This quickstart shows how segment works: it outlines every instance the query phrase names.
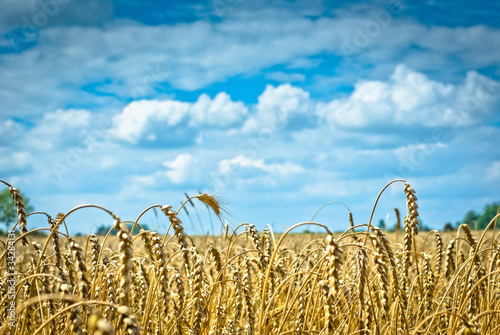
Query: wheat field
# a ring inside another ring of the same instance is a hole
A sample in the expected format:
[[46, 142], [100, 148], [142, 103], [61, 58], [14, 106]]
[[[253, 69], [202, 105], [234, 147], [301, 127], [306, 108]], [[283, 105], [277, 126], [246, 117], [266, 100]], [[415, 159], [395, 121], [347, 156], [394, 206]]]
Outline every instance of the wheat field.
[[[269, 229], [258, 232], [254, 225], [246, 223], [232, 229], [226, 226], [221, 236], [188, 236], [178, 215], [180, 210], [167, 205], [152, 206], [131, 221], [122, 221], [115, 213], [96, 205], [81, 206], [53, 218], [47, 214], [48, 224], [46, 229], [28, 229], [31, 214], [26, 213], [20, 191], [7, 183], [17, 208], [19, 233], [11, 234], [0, 242], [0, 334], [182, 334], [187, 335], [284, 334], [500, 334], [500, 246], [497, 242], [496, 216], [486, 231], [472, 232], [466, 224], [453, 232], [418, 232], [418, 201], [414, 191], [406, 181], [396, 180], [404, 185], [407, 205], [403, 231], [389, 234], [369, 223], [355, 224], [349, 211], [345, 216], [350, 229], [342, 233], [333, 233], [323, 224], [311, 222], [300, 223], [281, 234], [275, 234]], [[108, 213], [114, 229], [105, 236], [69, 237], [66, 225], [71, 223], [71, 214], [87, 207], [96, 207]], [[164, 213], [169, 230], [161, 233], [142, 229], [140, 221], [143, 214], [157, 207]], [[205, 203], [219, 218], [224, 210], [216, 197], [205, 193], [189, 199]], [[294, 234], [310, 224], [324, 230], [322, 234]], [[33, 232], [44, 230], [48, 236], [42, 237]], [[135, 226], [141, 228], [138, 234], [133, 234]]]

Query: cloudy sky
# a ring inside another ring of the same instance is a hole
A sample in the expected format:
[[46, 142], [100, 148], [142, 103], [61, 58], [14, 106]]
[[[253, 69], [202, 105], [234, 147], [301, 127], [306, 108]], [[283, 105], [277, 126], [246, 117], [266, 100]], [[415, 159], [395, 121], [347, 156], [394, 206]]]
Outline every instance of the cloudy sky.
[[[226, 216], [232, 226], [249, 221], [261, 228], [270, 223], [276, 232], [312, 217], [316, 210], [328, 201], [342, 201], [352, 209], [356, 223], [366, 223], [378, 192], [393, 178], [406, 178], [418, 193], [421, 218], [430, 227], [441, 228], [446, 221], [459, 221], [470, 208], [481, 212], [485, 204], [499, 200], [500, 170], [500, 6], [499, 2], [379, 0], [346, 2], [307, 0], [299, 1], [224, 0], [186, 1], [90, 0], [1, 0], [0, 11], [0, 178], [12, 183], [30, 197], [35, 208], [55, 215], [81, 204], [96, 203], [111, 209], [124, 220], [134, 220], [147, 206], [158, 203], [179, 206], [185, 194], [212, 191], [224, 199], [232, 216]], [[97, 224], [112, 222], [103, 213], [91, 208], [67, 218], [71, 231], [88, 233]], [[374, 220], [385, 218], [392, 207], [405, 208], [403, 184], [395, 184], [382, 196]], [[342, 206], [334, 205], [325, 208], [316, 219], [339, 231], [348, 227], [347, 215]], [[203, 228], [194, 214], [182, 217], [189, 233], [211, 230], [206, 209], [197, 205]], [[163, 231], [167, 219], [149, 213], [143, 220]], [[32, 218], [31, 227], [45, 225], [41, 218]]]

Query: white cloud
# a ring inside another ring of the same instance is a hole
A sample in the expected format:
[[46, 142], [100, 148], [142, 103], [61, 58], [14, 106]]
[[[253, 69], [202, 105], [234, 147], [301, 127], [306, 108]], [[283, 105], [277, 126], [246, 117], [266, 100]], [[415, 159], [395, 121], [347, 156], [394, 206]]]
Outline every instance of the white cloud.
[[56, 149], [62, 146], [79, 145], [87, 133], [88, 129], [91, 124], [91, 112], [86, 110], [78, 110], [74, 109], [64, 110], [60, 109], [55, 112], [46, 114], [29, 133], [28, 138], [30, 145], [40, 150], [47, 150]]
[[498, 107], [500, 88], [500, 82], [492, 80], [474, 71], [471, 71], [467, 73], [464, 83], [456, 88], [456, 99], [457, 101], [454, 115], [455, 119], [451, 121], [460, 125], [468, 125], [475, 124], [489, 117], [497, 111], [496, 108]]
[[140, 191], [144, 192], [147, 188], [151, 188], [152, 187], [157, 183], [158, 183], [158, 174], [151, 174], [153, 175], [141, 176], [133, 176], [132, 179], [131, 184], [131, 189], [135, 191]]
[[[181, 141], [186, 140], [188, 136], [191, 142], [195, 140], [201, 141], [196, 129], [204, 127], [221, 128], [234, 127], [243, 121], [249, 109], [241, 102], [233, 102], [228, 94], [220, 91], [213, 100], [206, 94], [202, 94], [195, 103], [190, 103], [173, 100], [160, 101], [156, 100], [145, 100], [135, 101], [126, 106], [123, 111], [113, 117], [113, 126], [108, 132], [112, 138], [135, 144], [143, 140], [153, 142], [168, 138]], [[191, 127], [189, 134], [184, 131]]]
[[115, 158], [111, 156], [104, 156], [101, 160], [101, 164], [100, 164], [102, 169], [109, 169], [114, 167], [118, 165], [119, 163], [119, 161]]
[[[411, 178], [427, 178], [427, 183], [414, 186], [425, 201], [426, 193], [438, 209], [430, 216], [423, 201], [422, 214], [432, 222], [458, 219], [456, 208], [466, 208], [471, 198], [480, 208], [487, 197], [493, 199], [500, 168], [497, 155], [498, 121], [490, 122], [498, 101], [498, 84], [475, 72], [464, 73], [476, 69], [498, 73], [500, 54], [499, 29], [480, 26], [451, 28], [427, 26], [404, 15], [396, 18], [365, 46], [348, 58], [341, 51], [342, 42], [353, 41], [354, 27], [367, 27], [373, 3], [357, 10], [348, 5], [344, 12], [331, 11], [329, 17], [318, 17], [322, 12], [307, 14], [291, 10], [296, 4], [280, 0], [282, 7], [267, 6], [262, 10], [247, 11], [247, 7], [263, 5], [263, 1], [244, 3], [222, 20], [193, 20], [188, 23], [148, 24], [112, 18], [102, 25], [110, 11], [95, 11], [97, 15], [87, 15], [100, 0], [79, 1], [70, 13], [62, 11], [40, 32], [37, 42], [19, 54], [0, 53], [1, 84], [0, 157], [3, 178], [32, 186], [27, 190], [34, 201], [46, 200], [40, 209], [55, 213], [69, 207], [68, 194], [87, 202], [83, 193], [90, 192], [125, 218], [132, 218], [148, 205], [167, 196], [172, 202], [184, 196], [182, 191], [210, 185], [212, 172], [234, 172], [224, 189], [235, 194], [227, 199], [246, 203], [247, 209], [235, 211], [244, 221], [292, 223], [311, 216], [317, 207], [329, 200], [346, 201], [360, 221], [369, 217], [373, 199], [384, 185], [387, 172], [399, 172], [399, 160], [425, 157], [425, 162], [405, 172]], [[68, 165], [70, 154], [84, 151], [61, 148], [80, 144], [98, 121], [115, 113], [111, 130], [101, 145], [85, 152], [67, 174], [72, 183], [58, 183], [50, 164], [55, 161]], [[0, 12], [0, 32], [19, 27], [20, 18], [39, 9], [38, 0], [6, 0], [1, 4], [13, 10]], [[299, 85], [266, 86], [255, 105], [232, 100], [225, 91], [214, 96], [214, 90], [225, 85], [248, 102], [256, 98], [255, 90], [271, 81]], [[264, 128], [283, 132], [264, 145], [254, 132]], [[434, 126], [464, 126], [457, 131], [449, 129], [433, 143], [431, 134]], [[189, 102], [174, 100], [170, 92], [192, 98], [192, 89], [202, 94]], [[247, 139], [258, 152], [259, 159], [241, 148]], [[172, 145], [197, 143], [188, 152], [180, 151]], [[125, 108], [117, 107], [113, 102], [136, 100]], [[58, 110], [67, 106], [83, 106], [89, 110]], [[392, 189], [404, 207], [401, 187]], [[122, 189], [124, 202], [109, 195]], [[462, 198], [461, 206], [449, 207], [452, 200]], [[358, 78], [363, 78], [350, 94], [350, 89]], [[304, 8], [312, 2], [303, 0]], [[395, 70], [395, 64], [406, 64]], [[140, 145], [131, 147], [121, 142]], [[329, 103], [315, 104], [337, 98]]]
[[247, 157], [243, 155], [239, 155], [232, 159], [225, 159], [220, 162], [218, 168], [220, 172], [225, 173], [229, 173], [233, 171], [239, 170], [240, 168], [247, 169], [254, 169], [263, 171], [272, 175], [284, 177], [305, 172], [304, 168], [302, 166], [288, 162], [283, 164], [275, 163], [270, 163], [266, 164], [264, 160], [260, 159], [255, 160]]
[[500, 160], [495, 160], [497, 161], [493, 161], [487, 170], [487, 171], [485, 175], [485, 179], [488, 181], [496, 181], [494, 182], [500, 181]]
[[[432, 80], [425, 75], [410, 69], [403, 65], [398, 65], [394, 70], [392, 75], [385, 81], [369, 80], [359, 81], [350, 95], [327, 103], [318, 103], [310, 97], [309, 93], [301, 88], [287, 84], [276, 86], [268, 85], [258, 98], [258, 103], [252, 106], [239, 101], [232, 101], [230, 96], [224, 92], [220, 92], [212, 99], [206, 94], [201, 94], [193, 104], [174, 100], [159, 101], [155, 100], [143, 100], [133, 102], [113, 118], [113, 126], [109, 133], [112, 137], [132, 144], [145, 143], [163, 143], [176, 146], [193, 144], [202, 145], [207, 138], [217, 137], [223, 133], [231, 137], [241, 132], [249, 136], [261, 131], [296, 133], [323, 124], [329, 125], [331, 133], [340, 135], [339, 130], [349, 131], [355, 129], [390, 130], [393, 134], [409, 128], [458, 127], [477, 125], [494, 116], [498, 100], [497, 94], [500, 84], [476, 72], [469, 72], [461, 84], [453, 85]], [[215, 136], [213, 130], [222, 130]], [[254, 113], [247, 113], [251, 107]]]
[[206, 94], [202, 94], [194, 104], [190, 107], [190, 125], [197, 126], [203, 126], [226, 127], [233, 126], [241, 122], [246, 115], [248, 111], [247, 107], [241, 102], [233, 102], [228, 94], [224, 92], [219, 92], [213, 100]]
[[317, 108], [317, 115], [334, 127], [340, 127], [353, 129], [357, 128], [395, 126], [419, 127], [454, 126], [468, 126], [478, 124], [488, 117], [494, 114], [498, 98], [493, 93], [499, 84], [475, 72], [469, 72], [463, 83], [459, 85], [444, 84], [432, 80], [422, 74], [399, 65], [395, 70], [388, 82], [374, 81], [361, 81], [356, 84], [354, 92], [346, 98], [334, 100], [329, 103], [318, 103]]
[[86, 1], [72, 0], [26, 0], [22, 1], [10, 0], [2, 0], [2, 11], [0, 11], [0, 35], [3, 36], [12, 29], [20, 27], [28, 27], [28, 29], [43, 29], [49, 26], [70, 24], [91, 25], [99, 25], [111, 18], [113, 11], [113, 5], [111, 0], [90, 0]]
[[33, 160], [32, 154], [26, 151], [18, 152], [13, 152], [5, 148], [0, 148], [0, 173], [21, 173], [32, 166]]
[[[356, 84], [354, 93], [348, 98], [341, 100], [334, 100], [327, 104], [319, 103], [316, 110], [317, 114], [320, 118], [325, 120], [332, 125], [339, 125], [345, 127], [352, 128], [367, 127], [372, 118], [376, 118], [385, 121], [390, 121], [391, 116], [391, 112], [389, 104], [389, 88], [387, 84], [379, 81], [373, 81], [371, 82], [361, 82]], [[376, 110], [373, 110], [375, 104], [377, 104]]]
[[165, 101], [147, 100], [141, 100], [130, 103], [120, 114], [113, 116], [113, 126], [108, 133], [114, 138], [119, 139], [134, 144], [144, 137], [148, 140], [152, 141], [156, 139], [155, 130], [159, 124], [164, 127], [172, 127], [176, 126], [183, 121], [186, 117], [190, 107], [189, 103], [169, 100]]
[[[453, 86], [443, 84], [429, 80], [425, 75], [411, 70], [404, 66], [399, 65], [395, 70], [391, 78], [392, 84], [390, 88], [390, 99], [398, 112], [396, 115], [396, 123], [404, 123], [406, 119], [411, 123], [411, 112], [415, 112], [421, 109], [434, 104], [438, 101], [443, 99], [446, 100], [451, 94], [453, 90]], [[371, 103], [377, 103], [378, 99], [375, 96]], [[417, 118], [422, 117], [417, 115]], [[407, 119], [410, 115], [410, 120]]]
[[178, 155], [173, 161], [165, 162], [162, 164], [170, 170], [166, 172], [166, 175], [172, 183], [177, 184], [181, 184], [187, 181], [191, 177], [193, 177], [194, 169], [196, 167], [197, 161], [191, 154], [187, 153]]
[[[265, 69], [282, 66], [286, 69], [316, 67], [321, 64], [323, 56], [344, 57], [341, 46], [345, 42], [353, 42], [354, 26], [364, 27], [371, 17], [342, 14], [331, 18], [311, 19], [285, 9], [268, 8], [264, 10], [246, 13], [244, 8], [239, 8], [238, 18], [218, 22], [198, 21], [187, 23], [149, 26], [128, 20], [112, 20], [108, 24], [99, 26], [108, 14], [106, 5], [105, 15], [91, 15], [90, 21], [98, 17], [96, 24], [75, 20], [82, 24], [68, 26], [48, 25], [42, 32], [36, 45], [18, 54], [0, 54], [0, 71], [4, 80], [0, 87], [0, 97], [9, 116], [47, 112], [63, 106], [89, 103], [108, 106], [114, 98], [95, 94], [94, 91], [115, 94], [122, 98], [156, 98], [157, 88], [166, 84], [177, 89], [194, 90], [241, 75], [252, 76]], [[394, 20], [366, 47], [359, 51], [360, 64], [378, 64], [367, 73], [375, 72], [388, 63], [392, 68], [394, 60], [406, 63], [417, 69], [429, 69], [453, 72], [449, 54], [460, 63], [460, 69], [482, 68], [499, 65], [500, 43], [481, 43], [481, 41], [499, 41], [500, 30], [480, 26], [461, 28], [426, 27], [418, 23], [402, 20]], [[61, 12], [53, 20], [75, 19], [79, 12], [82, 17], [88, 17], [79, 4], [71, 13]], [[4, 15], [23, 16], [27, 8], [15, 9], [14, 1], [8, 0], [12, 11]], [[271, 74], [278, 80], [291, 80], [283, 77], [278, 70]], [[292, 74], [299, 81], [303, 77]], [[80, 90], [85, 86], [91, 89]], [[19, 16], [15, 21], [19, 24]]]
[[0, 138], [1, 146], [8, 145], [6, 144], [12, 145], [20, 140], [23, 134], [23, 126], [17, 122], [11, 119], [7, 119], [3, 120], [0, 119]]
[[278, 116], [282, 115], [285, 120], [299, 114], [306, 114], [309, 109], [309, 93], [297, 87], [294, 87], [288, 84], [284, 84], [274, 88], [272, 85], [268, 85], [263, 93], [259, 97], [258, 101], [257, 112], [261, 114], [272, 114]]
[[[435, 26], [427, 29], [420, 35], [413, 36], [416, 43], [426, 49], [435, 50], [444, 53], [451, 53], [464, 60], [473, 67], [482, 67], [492, 63], [497, 64], [500, 57], [500, 48], [498, 44], [493, 41], [500, 41], [500, 30], [480, 25], [475, 26], [451, 28]], [[486, 41], [491, 41], [491, 43], [485, 42]]]
[[310, 113], [312, 106], [309, 93], [297, 87], [292, 86], [289, 84], [285, 84], [275, 87], [271, 85], [267, 85], [264, 92], [259, 96], [256, 108], [256, 115], [248, 119], [244, 127], [244, 132], [254, 132], [264, 128], [268, 128], [274, 131], [290, 126], [299, 129], [307, 126], [310, 117]]
[[271, 73], [266, 73], [266, 78], [274, 80], [279, 82], [288, 83], [297, 82], [301, 82], [305, 81], [306, 77], [304, 74], [298, 73], [277, 72], [269, 72]]

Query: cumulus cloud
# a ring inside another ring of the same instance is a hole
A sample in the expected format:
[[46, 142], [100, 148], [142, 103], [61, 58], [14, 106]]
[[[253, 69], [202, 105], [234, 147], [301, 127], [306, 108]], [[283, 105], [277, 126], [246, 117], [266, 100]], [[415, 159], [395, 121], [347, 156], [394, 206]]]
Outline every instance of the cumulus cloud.
[[[134, 175], [131, 179], [131, 188], [138, 192], [145, 192], [148, 190], [163, 190], [167, 188], [171, 190], [178, 187], [183, 190], [193, 185], [199, 186], [199, 182], [203, 177], [198, 159], [198, 158], [189, 153], [182, 153], [177, 155], [171, 160], [160, 162], [156, 162], [155, 159], [147, 165], [153, 165], [153, 172], [148, 174]], [[143, 172], [148, 170], [148, 167], [144, 167], [140, 170]]]
[[255, 105], [247, 105], [240, 101], [232, 101], [230, 96], [224, 92], [220, 92], [212, 99], [206, 94], [201, 94], [193, 104], [176, 100], [142, 100], [133, 102], [113, 117], [113, 125], [109, 132], [111, 138], [132, 144], [166, 144], [172, 146], [190, 145], [194, 143], [201, 145], [203, 141], [203, 132], [219, 130], [228, 135], [235, 134], [241, 131], [249, 137], [260, 131], [279, 132], [297, 134], [324, 124], [329, 125], [331, 134], [343, 136], [338, 130], [348, 131], [359, 129], [386, 130], [390, 133], [396, 133], [410, 129], [431, 129], [435, 127], [453, 128], [478, 125], [494, 116], [498, 103], [498, 93], [500, 89], [500, 83], [473, 71], [467, 73], [466, 77], [458, 84], [443, 83], [431, 79], [424, 74], [413, 70], [403, 65], [398, 65], [386, 81], [374, 80], [365, 80], [357, 82], [352, 93], [342, 98], [325, 103], [316, 101], [310, 97], [310, 93], [301, 88], [288, 84], [284, 84], [277, 86], [267, 85]]
[[[328, 200], [346, 201], [360, 218], [369, 216], [373, 198], [385, 183], [386, 174], [398, 173], [401, 162], [417, 162], [403, 177], [420, 178], [415, 187], [421, 196], [433, 192], [441, 208], [431, 220], [458, 219], [448, 205], [451, 198], [475, 199], [495, 198], [491, 185], [498, 181], [498, 83], [472, 70], [492, 71], [492, 78], [499, 73], [500, 48], [498, 27], [473, 26], [467, 22], [467, 27], [439, 27], [432, 15], [424, 21], [410, 18], [411, 14], [394, 17], [353, 54], [346, 54], [341, 45], [354, 43], [358, 29], [373, 27], [372, 5], [340, 5], [344, 11], [332, 10], [322, 17], [323, 1], [300, 1], [305, 8], [316, 7], [314, 11], [295, 11], [297, 2], [279, 1], [280, 5], [262, 6], [264, 2], [245, 2], [221, 20], [201, 19], [174, 10], [169, 14], [120, 19], [110, 11], [111, 0], [72, 0], [37, 33], [36, 40], [17, 54], [12, 51], [7, 37], [0, 42], [0, 98], [2, 102], [0, 124], [0, 165], [5, 179], [33, 185], [27, 191], [38, 201], [45, 196], [49, 211], [56, 211], [53, 192], [67, 200], [68, 188], [79, 194], [91, 191], [106, 202], [116, 198], [102, 194], [123, 190], [127, 201], [120, 204], [127, 217], [134, 217], [141, 196], [148, 204], [158, 197], [182, 197], [183, 191], [212, 183], [212, 176], [231, 179], [220, 188], [241, 192], [226, 198], [252, 203], [239, 217], [252, 220], [258, 212], [260, 222], [274, 220], [279, 206], [286, 207], [276, 220], [294, 223]], [[22, 16], [31, 17], [42, 8], [39, 0], [5, 0], [0, 15], [0, 35], [23, 28]], [[103, 145], [87, 151], [63, 148], [83, 143], [100, 116], [113, 121]], [[73, 183], [58, 183], [50, 162], [61, 162], [71, 172]], [[263, 145], [256, 132], [265, 129], [281, 133]], [[462, 127], [435, 139], [430, 135], [435, 127]], [[128, 3], [126, 13], [144, 9], [140, 2]], [[188, 5], [198, 14], [211, 4]], [[135, 101], [124, 107], [116, 107], [115, 101]], [[189, 102], [176, 100], [172, 96], [189, 96]], [[189, 151], [174, 148], [194, 144]], [[94, 10], [105, 2], [105, 11]], [[399, 188], [398, 199], [405, 205]], [[190, 22], [176, 22], [188, 17]], [[224, 86], [226, 92], [216, 93]]]
[[500, 84], [475, 72], [469, 72], [462, 84], [455, 85], [442, 83], [431, 80], [423, 74], [412, 70], [403, 65], [398, 65], [388, 82], [376, 81], [360, 81], [355, 86], [354, 92], [346, 98], [334, 100], [329, 103], [318, 103], [317, 108], [317, 115], [334, 127], [353, 129], [361, 129], [371, 127], [401, 126], [410, 127], [430, 127], [443, 126], [447, 127], [476, 125], [494, 114], [498, 99], [493, 93]]
[[214, 128], [224, 128], [239, 125], [247, 114], [247, 107], [241, 102], [233, 102], [227, 93], [221, 92], [212, 99], [206, 94], [202, 94], [195, 103], [190, 103], [174, 100], [159, 101], [155, 100], [145, 100], [135, 101], [126, 106], [123, 111], [113, 117], [113, 124], [109, 132], [111, 138], [132, 144], [136, 144], [141, 142], [152, 143], [156, 142], [182, 145], [180, 144], [192, 143], [197, 139], [198, 129], [203, 127]]
[[[239, 76], [251, 76], [264, 70], [272, 68], [270, 76], [279, 81], [303, 80], [303, 76], [274, 70], [274, 67], [289, 69], [297, 68], [313, 70], [330, 57], [347, 58], [340, 45], [347, 41], [353, 41], [354, 27], [363, 27], [374, 19], [361, 15], [347, 15], [347, 11], [330, 18], [324, 17], [314, 19], [286, 9], [269, 8], [261, 11], [247, 12], [241, 7], [236, 18], [214, 22], [202, 20], [189, 23], [148, 25], [128, 20], [113, 19], [103, 25], [107, 14], [95, 23], [76, 20], [78, 24], [70, 26], [48, 25], [36, 45], [18, 54], [0, 54], [0, 67], [5, 83], [0, 85], [0, 100], [4, 101], [10, 115], [31, 114], [41, 106], [49, 106], [54, 109], [64, 105], [79, 103], [108, 104], [114, 94], [122, 98], [147, 98], [155, 95], [160, 87], [167, 85], [175, 89], [195, 90]], [[430, 69], [451, 72], [450, 52], [459, 60], [461, 69], [497, 66], [500, 53], [500, 43], [479, 43], [479, 41], [498, 41], [500, 32], [496, 29], [484, 27], [453, 28], [427, 27], [418, 23], [395, 19], [367, 47], [361, 49], [358, 60], [368, 74], [380, 71], [381, 63], [392, 66], [394, 60], [405, 61], [417, 69]], [[17, 11], [18, 2], [9, 0], [9, 8], [4, 15], [15, 17], [14, 24], [21, 25], [25, 9]], [[62, 11], [52, 19], [77, 19], [73, 14], [94, 18], [100, 15], [85, 15], [89, 13], [74, 5], [72, 15]], [[90, 92], [79, 90], [83, 86], [93, 88]], [[92, 1], [91, 11], [103, 13], [94, 9], [96, 1]], [[108, 96], [102, 96], [94, 92], [106, 92]], [[36, 0], [28, 2], [35, 7]], [[454, 45], [461, 45], [458, 51]]]
[[163, 164], [168, 170], [166, 173], [166, 175], [172, 183], [176, 184], [180, 184], [184, 183], [191, 177], [195, 177], [194, 172], [197, 162], [197, 161], [190, 153], [185, 153], [177, 156], [174, 160], [167, 162]]
[[55, 112], [46, 114], [29, 133], [27, 138], [32, 146], [39, 150], [51, 150], [66, 146], [72, 146], [80, 144], [88, 132], [92, 117], [90, 111], [74, 109], [64, 110], [60, 109]]
[[0, 142], [3, 144], [0, 146], [8, 145], [6, 144], [12, 145], [20, 140], [23, 134], [24, 126], [21, 124], [11, 119], [3, 119], [5, 120], [0, 119]]
[[438, 51], [444, 53], [453, 53], [474, 67], [481, 67], [487, 64], [497, 63], [500, 58], [500, 49], [497, 43], [485, 43], [485, 41], [496, 41], [500, 40], [500, 30], [482, 25], [469, 27], [461, 27], [453, 28], [437, 26], [425, 29], [422, 34], [413, 36], [416, 43], [423, 48]]
[[286, 128], [292, 130], [299, 130], [311, 124], [311, 116], [312, 106], [309, 93], [300, 88], [288, 84], [285, 84], [275, 87], [271, 85], [267, 85], [264, 92], [259, 96], [256, 108], [256, 113], [253, 117], [249, 118], [244, 127], [244, 132], [254, 132], [265, 128], [269, 128], [274, 131]]
[[220, 92], [213, 100], [206, 94], [202, 94], [194, 104], [190, 107], [190, 120], [189, 124], [195, 126], [229, 127], [241, 122], [248, 112], [247, 108], [242, 101], [233, 102], [228, 94], [224, 92]]
[[454, 113], [447, 112], [448, 114], [444, 117], [452, 117], [450, 121], [459, 125], [469, 125], [476, 124], [492, 116], [497, 111], [500, 91], [500, 82], [493, 80], [474, 71], [469, 71], [463, 83], [456, 88], [456, 97], [457, 103], [454, 107]]
[[136, 143], [141, 139], [145, 138], [147, 140], [152, 141], [156, 140], [156, 129], [163, 130], [177, 126], [186, 119], [190, 104], [188, 103], [170, 100], [165, 101], [147, 100], [140, 100], [131, 103], [120, 113], [113, 117], [113, 126], [109, 132], [112, 137], [130, 143]]

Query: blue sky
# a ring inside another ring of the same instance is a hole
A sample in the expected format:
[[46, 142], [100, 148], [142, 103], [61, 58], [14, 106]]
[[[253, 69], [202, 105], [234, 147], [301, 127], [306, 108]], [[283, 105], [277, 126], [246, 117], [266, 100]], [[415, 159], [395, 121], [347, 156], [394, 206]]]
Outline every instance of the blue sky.
[[[468, 209], [481, 211], [485, 204], [499, 200], [500, 170], [500, 6], [499, 2], [451, 1], [287, 1], [211, 0], [203, 1], [3, 0], [0, 9], [0, 178], [12, 183], [30, 197], [35, 208], [55, 215], [81, 204], [96, 203], [111, 209], [124, 220], [134, 220], [147, 206], [158, 203], [178, 206], [184, 199], [184, 192], [213, 191], [222, 198], [233, 215], [226, 217], [232, 226], [248, 221], [262, 228], [269, 223], [277, 232], [310, 218], [327, 201], [342, 201], [352, 209], [356, 223], [366, 223], [378, 192], [393, 178], [406, 178], [418, 193], [421, 219], [431, 228], [441, 228], [445, 222], [461, 220]], [[112, 222], [98, 210], [84, 210], [67, 219], [71, 231], [89, 233], [96, 225]], [[405, 201], [402, 184], [395, 184], [382, 196], [374, 220], [385, 218], [393, 207], [404, 209]], [[332, 204], [316, 218], [338, 231], [349, 226], [344, 208]], [[188, 233], [211, 229], [205, 207], [198, 206], [203, 229], [195, 217], [183, 217]], [[167, 220], [149, 213], [143, 220], [162, 231]], [[35, 216], [30, 223], [33, 228], [47, 224]]]

